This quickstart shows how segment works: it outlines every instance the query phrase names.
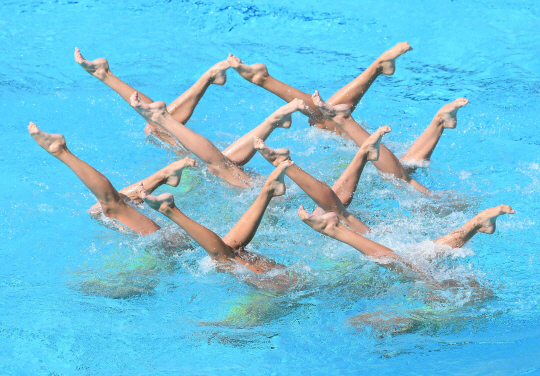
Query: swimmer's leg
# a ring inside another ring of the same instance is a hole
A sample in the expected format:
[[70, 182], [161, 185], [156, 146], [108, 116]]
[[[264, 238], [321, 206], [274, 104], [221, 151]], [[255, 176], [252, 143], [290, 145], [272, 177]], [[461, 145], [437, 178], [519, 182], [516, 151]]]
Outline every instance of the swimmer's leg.
[[276, 168], [268, 177], [266, 182], [256, 200], [240, 219], [232, 229], [223, 239], [225, 243], [235, 250], [243, 248], [252, 240], [258, 228], [267, 207], [273, 197], [284, 195], [286, 188], [284, 178], [287, 169], [294, 164], [291, 160], [285, 160], [279, 164]]
[[149, 177], [122, 189], [123, 190], [118, 191], [132, 200], [140, 203], [143, 201], [138, 197], [137, 189], [141, 183], [143, 184], [147, 193], [151, 193], [160, 186], [165, 184], [176, 188], [179, 185], [184, 168], [198, 166], [197, 162], [191, 158], [187, 157], [174, 162], [153, 174]]
[[[136, 90], [122, 81], [111, 72], [107, 60], [103, 58], [100, 58], [93, 61], [86, 60], [81, 54], [78, 48], [75, 48], [75, 61], [86, 71], [104, 83], [116, 92], [129, 104], [131, 94]], [[150, 122], [145, 129], [146, 134], [151, 133], [162, 141], [172, 145], [179, 146], [172, 136], [166, 131], [155, 124]], [[141, 100], [149, 104], [154, 102], [144, 94], [140, 93]]]
[[175, 205], [173, 195], [169, 193], [165, 193], [158, 196], [152, 196], [147, 193], [141, 184], [137, 191], [140, 198], [153, 209], [161, 213], [176, 223], [207, 252], [210, 257], [218, 261], [231, 261], [235, 259], [235, 255], [230, 247], [216, 234], [212, 231], [194, 221], [181, 212]]
[[[335, 213], [329, 212], [319, 216], [310, 215], [301, 205], [298, 213], [302, 221], [318, 232], [347, 244], [356, 249], [365, 255], [372, 258], [380, 265], [384, 267], [390, 267], [389, 264], [385, 264], [384, 260], [391, 261], [397, 261], [408, 266], [411, 270], [415, 270], [405, 263], [400, 256], [390, 249], [384, 246], [364, 237], [357, 233], [347, 228], [341, 224], [338, 217]], [[381, 260], [380, 264], [377, 260]]]
[[258, 137], [265, 141], [276, 128], [290, 128], [292, 123], [291, 114], [297, 111], [307, 108], [304, 101], [299, 99], [294, 99], [294, 100], [280, 108], [271, 115], [262, 123], [251, 131], [236, 141], [223, 151], [223, 154], [238, 165], [243, 166], [255, 155], [256, 151], [253, 145], [253, 141], [254, 137]]
[[345, 104], [349, 106], [353, 113], [361, 99], [375, 80], [380, 74], [389, 75], [393, 75], [395, 68], [395, 59], [412, 49], [407, 42], [401, 42], [385, 52], [378, 58], [363, 72], [356, 78], [330, 97], [327, 102], [332, 105]]
[[194, 132], [183, 124], [177, 121], [168, 113], [164, 102], [155, 102], [151, 104], [147, 104], [139, 99], [137, 92], [134, 92], [131, 98], [130, 103], [144, 118], [157, 124], [162, 127], [178, 139], [185, 148], [206, 163], [209, 171], [215, 175], [236, 186], [245, 187], [249, 186], [251, 180], [249, 176], [224, 155], [207, 139], [203, 136]]
[[105, 176], [104, 176], [92, 167], [72, 154], [67, 148], [64, 137], [58, 134], [50, 134], [40, 131], [34, 123], [30, 123], [28, 128], [30, 134], [39, 145], [52, 155], [67, 165], [90, 190], [95, 195], [102, 207], [103, 212], [105, 216], [116, 219], [121, 223], [138, 233], [144, 235], [157, 231], [161, 228], [154, 222], [140, 213], [124, 202], [120, 195]]
[[180, 123], [186, 124], [192, 115], [195, 108], [206, 91], [206, 90], [211, 84], [224, 85], [226, 81], [226, 72], [230, 67], [229, 63], [225, 60], [218, 63], [213, 66], [199, 78], [197, 82], [179, 97], [171, 103], [169, 104], [167, 108], [172, 117]]
[[[359, 147], [367, 140], [370, 135], [352, 118], [350, 108], [346, 105], [341, 105], [333, 106], [324, 102], [317, 91], [313, 95], [313, 103], [316, 104], [325, 115], [325, 116], [333, 121], [346, 132]], [[373, 163], [379, 171], [392, 174], [397, 178], [405, 181], [420, 192], [430, 194], [430, 191], [409, 176], [396, 156], [388, 149], [384, 145], [380, 145], [380, 156], [378, 161]]]
[[459, 98], [452, 102], [445, 105], [438, 111], [430, 124], [426, 129], [412, 145], [401, 159], [401, 161], [408, 162], [427, 160], [429, 160], [445, 128], [446, 129], [454, 129], [457, 124], [457, 111], [468, 103], [468, 100], [464, 98]]
[[[359, 233], [365, 233], [369, 231], [369, 227], [364, 224], [347, 211], [345, 207], [336, 194], [327, 184], [316, 179], [295, 165], [287, 169], [286, 174], [319, 206], [324, 210], [336, 213], [340, 219], [348, 226], [355, 231]], [[289, 159], [289, 151], [286, 149], [272, 149], [266, 146], [262, 140], [255, 137], [254, 146], [260, 152], [262, 156], [275, 166], [279, 165], [282, 162]]]
[[313, 103], [310, 95], [280, 81], [269, 75], [267, 68], [264, 64], [260, 63], [249, 65], [244, 64], [239, 58], [229, 54], [227, 60], [232, 68], [236, 70], [244, 79], [267, 90], [287, 102], [290, 102], [295, 99], [300, 99], [304, 101], [309, 108], [300, 111], [305, 115], [314, 123], [328, 124], [331, 128], [332, 122], [327, 120]]
[[380, 142], [383, 136], [391, 131], [390, 127], [386, 126], [380, 128], [375, 132], [364, 142], [351, 162], [332, 187], [332, 189], [336, 194], [345, 207], [349, 206], [354, 196], [360, 177], [365, 166], [368, 161], [374, 162], [378, 160], [380, 153]]
[[438, 239], [434, 242], [443, 245], [447, 245], [453, 248], [459, 248], [466, 244], [473, 236], [479, 232], [489, 234], [493, 234], [496, 228], [496, 220], [498, 216], [505, 214], [514, 214], [514, 210], [508, 205], [502, 205], [482, 211], [464, 225], [461, 227]]

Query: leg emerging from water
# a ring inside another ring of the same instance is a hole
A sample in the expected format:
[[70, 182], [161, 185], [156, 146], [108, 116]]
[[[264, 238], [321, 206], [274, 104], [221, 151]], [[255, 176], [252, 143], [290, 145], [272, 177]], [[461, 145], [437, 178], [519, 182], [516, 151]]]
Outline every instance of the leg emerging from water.
[[401, 159], [401, 161], [408, 164], [412, 164], [417, 161], [429, 160], [445, 128], [446, 129], [454, 129], [457, 124], [457, 111], [468, 103], [468, 100], [464, 98], [460, 98], [443, 106], [437, 113], [428, 127], [412, 145]]
[[[230, 67], [227, 61], [223, 61], [218, 63], [205, 72], [195, 84], [178, 98], [169, 105], [168, 110], [171, 115], [178, 121], [185, 124], [192, 114], [195, 108], [210, 84], [223, 85], [226, 81], [226, 70]], [[118, 78], [110, 70], [109, 65], [106, 59], [100, 58], [93, 61], [85, 60], [77, 47], [75, 50], [75, 61], [80, 64], [83, 69], [100, 80], [116, 92], [129, 104], [131, 95], [136, 90]], [[178, 146], [177, 142], [171, 134], [153, 122], [149, 122], [145, 130], [146, 134], [151, 133], [159, 139], [169, 144]], [[154, 103], [149, 97], [139, 92], [140, 99], [147, 104]]]
[[144, 235], [152, 233], [160, 229], [157, 224], [125, 203], [121, 196], [111, 184], [108, 179], [92, 167], [72, 154], [68, 149], [64, 137], [58, 134], [49, 134], [39, 130], [34, 123], [30, 123], [28, 128], [30, 134], [39, 145], [52, 155], [68, 166], [97, 198], [102, 207], [103, 213], [108, 217], [113, 218], [138, 233]]
[[407, 42], [401, 42], [385, 52], [370, 65], [365, 71], [352, 81], [341, 89], [328, 99], [328, 103], [333, 105], [346, 104], [351, 108], [351, 112], [353, 112], [363, 96], [372, 84], [380, 74], [387, 75], [393, 75], [395, 71], [395, 60], [400, 56], [413, 49]]
[[174, 119], [181, 123], [186, 124], [193, 114], [194, 110], [208, 88], [211, 84], [220, 85], [224, 85], [226, 82], [226, 72], [230, 67], [229, 63], [225, 60], [216, 64], [201, 76], [198, 81], [178, 98], [168, 105], [167, 109], [168, 111]]
[[181, 181], [182, 173], [185, 168], [198, 166], [197, 162], [191, 158], [187, 157], [174, 162], [153, 174], [149, 177], [142, 180], [120, 190], [119, 193], [123, 194], [133, 201], [140, 203], [142, 202], [138, 195], [137, 190], [141, 183], [144, 185], [145, 189], [149, 194], [162, 185], [168, 185], [173, 187], [177, 187]]
[[[330, 119], [344, 131], [348, 134], [351, 139], [360, 147], [371, 135], [366, 131], [352, 118], [349, 106], [345, 105], [339, 105], [333, 106], [324, 102], [317, 91], [313, 95], [313, 102], [329, 120]], [[388, 149], [384, 145], [380, 145], [380, 156], [378, 161], [373, 163], [380, 172], [392, 174], [397, 178], [405, 181], [420, 192], [430, 194], [429, 190], [410, 177], [407, 173], [397, 157]]]
[[[295, 165], [287, 169], [286, 174], [320, 207], [324, 210], [336, 213], [341, 220], [354, 231], [360, 233], [365, 233], [369, 231], [369, 227], [364, 224], [347, 211], [345, 207], [336, 194], [327, 184], [316, 179]], [[254, 144], [255, 148], [260, 152], [262, 156], [275, 166], [290, 158], [288, 149], [274, 149], [267, 147], [261, 139], [255, 137]]]
[[[229, 54], [228, 61], [232, 68], [236, 70], [244, 79], [261, 87], [267, 90], [288, 102], [295, 98], [303, 99], [308, 106], [308, 110], [302, 111], [305, 115], [310, 117], [310, 121], [318, 126], [319, 128], [331, 130], [339, 134], [346, 135], [343, 131], [332, 122], [325, 118], [314, 104], [312, 103], [310, 95], [299, 90], [280, 81], [269, 75], [267, 67], [263, 64], [259, 63], [251, 65], [244, 64], [239, 58]], [[337, 92], [328, 100], [332, 104], [347, 104], [354, 110], [364, 94], [365, 94], [371, 85], [380, 74], [391, 75], [395, 72], [395, 60], [404, 53], [413, 49], [406, 41], [398, 44], [391, 49], [382, 54], [374, 63], [359, 76]]]
[[376, 162], [379, 158], [380, 154], [380, 142], [383, 136], [391, 131], [391, 128], [387, 126], [383, 126], [366, 139], [351, 162], [332, 187], [332, 189], [336, 194], [345, 207], [348, 207], [352, 201], [361, 175], [365, 166], [368, 161]]
[[292, 122], [291, 115], [292, 113], [306, 109], [307, 107], [304, 101], [299, 99], [295, 99], [283, 106], [276, 111], [261, 124], [251, 131], [236, 141], [223, 151], [223, 154], [236, 164], [242, 166], [246, 164], [255, 155], [256, 151], [253, 142], [255, 136], [265, 141], [276, 128], [283, 128], [287, 129], [291, 127]]
[[210, 172], [235, 186], [248, 187], [252, 179], [229, 159], [220, 152], [210, 141], [203, 136], [196, 133], [181, 123], [177, 121], [168, 113], [164, 102], [155, 102], [151, 104], [147, 104], [140, 99], [137, 92], [134, 92], [130, 99], [130, 103], [144, 118], [157, 124], [165, 129], [181, 142], [184, 147], [206, 163]]
[[251, 241], [255, 234], [268, 204], [273, 197], [285, 194], [285, 185], [283, 181], [285, 171], [293, 162], [288, 160], [278, 166], [274, 172], [269, 176], [260, 194], [252, 205], [228, 234], [222, 239], [212, 231], [197, 223], [186, 216], [175, 206], [173, 196], [167, 193], [156, 197], [148, 194], [141, 183], [137, 192], [140, 198], [152, 208], [168, 217], [182, 228], [215, 260], [225, 262], [236, 262], [246, 266], [250, 270], [260, 274], [274, 268], [283, 266], [253, 255], [242, 249]]
[[226, 236], [222, 238], [233, 250], [241, 250], [247, 246], [254, 236], [258, 228], [267, 207], [273, 197], [284, 195], [286, 188], [284, 178], [286, 170], [294, 164], [291, 160], [287, 160], [280, 163], [272, 173], [268, 177], [260, 193], [255, 201]]
[[508, 205], [501, 205], [483, 211], [477, 215], [463, 226], [436, 240], [434, 242], [443, 245], [447, 245], [453, 248], [459, 248], [466, 244], [473, 236], [479, 232], [489, 234], [493, 234], [496, 228], [496, 220], [498, 216], [505, 214], [514, 214], [514, 210]]
[[373, 259], [379, 265], [399, 272], [406, 273], [410, 270], [416, 273], [423, 274], [411, 265], [407, 263], [396, 253], [392, 250], [384, 246], [364, 237], [357, 233], [348, 229], [340, 223], [338, 216], [334, 213], [330, 212], [319, 215], [310, 215], [301, 205], [298, 213], [303, 222], [310, 226], [311, 228], [320, 233], [347, 244], [356, 249], [365, 255]]

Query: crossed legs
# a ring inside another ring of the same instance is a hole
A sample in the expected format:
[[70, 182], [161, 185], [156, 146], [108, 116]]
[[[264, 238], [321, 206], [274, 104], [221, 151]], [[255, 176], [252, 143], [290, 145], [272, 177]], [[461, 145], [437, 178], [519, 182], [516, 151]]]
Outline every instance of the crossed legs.
[[[334, 186], [335, 189], [330, 188], [327, 184], [316, 179], [297, 166], [294, 165], [287, 169], [286, 173], [318, 206], [318, 210], [334, 212], [349, 228], [358, 233], [364, 234], [369, 231], [369, 227], [364, 224], [358, 219], [348, 212], [346, 208], [352, 199], [354, 192], [362, 171], [367, 161], [378, 157], [378, 146], [383, 135], [391, 130], [389, 127], [381, 127], [360, 149], [350, 165]], [[254, 145], [255, 147], [265, 159], [275, 166], [279, 165], [282, 161], [290, 160], [290, 152], [286, 149], [273, 149], [265, 145], [262, 139], [254, 138]]]
[[[302, 221], [318, 232], [350, 245], [365, 255], [372, 258], [382, 266], [387, 266], [386, 261], [398, 261], [414, 271], [413, 267], [403, 262], [400, 256], [390, 249], [366, 238], [348, 229], [339, 222], [338, 216], [334, 213], [325, 213], [319, 216], [311, 215], [301, 206], [298, 212]], [[453, 248], [457, 248], [461, 247], [476, 234], [480, 232], [484, 233], [491, 234], [495, 231], [497, 217], [503, 214], [513, 214], [514, 212], [510, 206], [506, 205], [501, 205], [483, 211], [477, 215], [463, 226], [436, 240], [435, 243], [443, 245], [447, 245]]]
[[[262, 257], [246, 251], [245, 248], [254, 237], [266, 209], [272, 198], [284, 194], [286, 189], [284, 182], [285, 171], [293, 165], [293, 161], [284, 161], [271, 173], [256, 200], [227, 235], [221, 238], [212, 231], [194, 221], [181, 212], [176, 206], [172, 194], [166, 193], [156, 197], [148, 194], [141, 183], [138, 191], [139, 197], [152, 208], [161, 213], [176, 223], [206, 251], [211, 258], [219, 262], [223, 270], [232, 271], [235, 263], [243, 265], [250, 270], [256, 273], [264, 273], [275, 268], [284, 268], [284, 266]], [[280, 289], [277, 284], [270, 287]], [[289, 280], [289, 285], [293, 281]]]
[[115, 219], [127, 227], [140, 234], [145, 235], [152, 233], [160, 229], [157, 224], [125, 203], [118, 191], [112, 185], [107, 178], [92, 167], [72, 154], [67, 147], [64, 136], [57, 134], [49, 134], [39, 130], [34, 123], [30, 123], [28, 128], [30, 134], [39, 145], [52, 155], [67, 165], [97, 198], [105, 216]]
[[[226, 60], [216, 64], [203, 74], [196, 83], [168, 106], [169, 113], [179, 122], [185, 124], [190, 118], [193, 113], [195, 108], [206, 91], [211, 84], [224, 85], [226, 81], [226, 70], [230, 67]], [[110, 70], [107, 59], [101, 58], [91, 61], [85, 60], [78, 48], [75, 48], [75, 61], [86, 71], [104, 83], [116, 92], [129, 104], [129, 100], [135, 89], [115, 76]], [[177, 142], [171, 134], [154, 123], [149, 122], [144, 130], [147, 134], [151, 133], [161, 140], [172, 145], [178, 145]], [[154, 102], [149, 97], [139, 92], [141, 100], [149, 104]]]
[[[299, 90], [280, 81], [269, 75], [268, 71], [265, 65], [260, 63], [249, 65], [245, 64], [238, 58], [230, 54], [227, 60], [230, 66], [234, 69], [245, 79], [267, 90], [288, 102], [295, 98], [303, 99], [309, 107], [302, 113], [310, 117], [310, 121], [318, 126], [319, 128], [331, 130], [340, 134], [345, 134], [342, 130], [323, 116], [316, 106], [312, 103], [310, 95]], [[365, 93], [380, 74], [391, 75], [395, 72], [395, 59], [408, 51], [413, 50], [407, 42], [402, 42], [385, 52], [377, 59], [363, 72], [356, 78], [333, 95], [328, 101], [332, 104], [347, 104], [354, 110]]]

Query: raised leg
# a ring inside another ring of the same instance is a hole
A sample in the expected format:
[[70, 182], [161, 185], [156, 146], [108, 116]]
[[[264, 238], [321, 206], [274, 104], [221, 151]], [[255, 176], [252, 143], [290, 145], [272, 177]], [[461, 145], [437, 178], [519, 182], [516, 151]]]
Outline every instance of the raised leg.
[[64, 163], [71, 169], [96, 197], [101, 205], [104, 215], [117, 220], [124, 225], [138, 233], [144, 235], [152, 233], [160, 229], [157, 224], [125, 203], [121, 196], [111, 184], [108, 179], [92, 167], [72, 154], [66, 146], [65, 139], [62, 135], [45, 133], [38, 129], [34, 123], [30, 123], [28, 128], [30, 134], [39, 145], [52, 155]]
[[158, 211], [175, 222], [209, 254], [214, 259], [218, 261], [229, 261], [234, 260], [235, 255], [231, 248], [216, 234], [212, 231], [192, 220], [180, 211], [175, 205], [173, 195], [169, 193], [165, 193], [158, 196], [154, 196], [150, 195], [145, 191], [144, 186], [140, 184], [138, 190], [139, 197], [154, 210]]
[[164, 102], [155, 102], [151, 104], [147, 104], [141, 101], [137, 92], [134, 92], [131, 98], [131, 104], [144, 118], [157, 124], [165, 129], [181, 142], [184, 147], [206, 163], [210, 172], [236, 186], [245, 187], [249, 186], [251, 179], [242, 170], [226, 157], [207, 139], [203, 136], [196, 133], [177, 121], [168, 113]]
[[341, 89], [328, 99], [328, 103], [333, 105], [346, 104], [351, 108], [351, 112], [353, 112], [363, 96], [372, 84], [380, 74], [387, 75], [393, 75], [395, 71], [395, 60], [400, 56], [413, 49], [407, 42], [401, 42], [392, 48], [386, 51], [378, 58], [363, 72], [356, 78]]
[[187, 157], [174, 162], [153, 174], [149, 177], [142, 180], [122, 189], [118, 192], [125, 195], [132, 200], [136, 202], [142, 202], [138, 195], [137, 190], [141, 183], [144, 185], [145, 189], [148, 193], [151, 193], [160, 186], [165, 184], [176, 188], [180, 183], [183, 170], [187, 167], [193, 167], [198, 166], [198, 163], [192, 158]]
[[365, 166], [368, 161], [376, 162], [379, 158], [380, 152], [380, 142], [383, 136], [391, 131], [391, 127], [385, 126], [380, 128], [369, 137], [364, 142], [351, 162], [332, 187], [332, 189], [336, 194], [345, 207], [349, 206], [354, 196], [360, 177]]
[[338, 217], [335, 213], [329, 212], [319, 216], [311, 215], [300, 205], [298, 213], [303, 222], [310, 226], [314, 230], [325, 235], [345, 243], [351, 246], [367, 256], [373, 258], [377, 262], [383, 266], [388, 267], [385, 261], [397, 261], [407, 266], [402, 258], [390, 249], [384, 246], [362, 236], [355, 232], [350, 230], [341, 224]]
[[287, 169], [294, 164], [291, 160], [285, 160], [279, 164], [273, 172], [269, 175], [265, 184], [256, 200], [240, 219], [229, 233], [223, 238], [224, 242], [232, 248], [236, 250], [243, 248], [250, 242], [255, 234], [262, 219], [264, 213], [269, 203], [273, 197], [284, 195], [286, 188], [284, 178]]
[[[333, 121], [348, 134], [355, 143], [360, 146], [371, 136], [352, 118], [349, 106], [345, 105], [341, 105], [333, 106], [324, 102], [317, 91], [313, 95], [313, 101], [320, 109], [325, 116]], [[380, 156], [378, 161], [374, 163], [375, 167], [382, 172], [392, 174], [397, 178], [405, 181], [420, 192], [430, 194], [429, 190], [410, 177], [407, 173], [397, 157], [389, 150], [384, 145], [380, 145]]]
[[[324, 210], [336, 213], [341, 220], [354, 231], [360, 233], [365, 233], [369, 231], [369, 227], [364, 224], [347, 211], [345, 207], [336, 194], [327, 184], [316, 179], [295, 165], [287, 169], [286, 174], [320, 207]], [[266, 146], [261, 139], [255, 137], [254, 142], [255, 149], [259, 151], [263, 157], [275, 166], [279, 165], [282, 162], [289, 159], [289, 151], [286, 149], [272, 149]]]
[[226, 72], [230, 67], [229, 63], [225, 60], [218, 63], [213, 66], [200, 77], [198, 81], [178, 98], [168, 105], [167, 109], [168, 111], [174, 119], [181, 123], [186, 124], [192, 115], [195, 108], [206, 91], [206, 90], [211, 84], [222, 85], [226, 84]]
[[436, 114], [428, 127], [412, 145], [401, 159], [400, 161], [410, 165], [417, 161], [429, 160], [439, 140], [443, 133], [444, 129], [454, 129], [457, 124], [457, 111], [468, 103], [468, 100], [464, 98], [460, 98], [443, 106]]
[[236, 141], [223, 151], [223, 154], [232, 161], [238, 165], [243, 166], [255, 155], [256, 151], [253, 145], [254, 136], [264, 140], [277, 128], [290, 128], [292, 123], [291, 114], [297, 111], [307, 108], [304, 101], [299, 99], [294, 99], [289, 103], [281, 107], [270, 116], [262, 123], [251, 131]]
[[[86, 71], [104, 83], [116, 92], [129, 104], [131, 94], [136, 90], [117, 77], [110, 71], [109, 65], [107, 60], [103, 58], [99, 58], [93, 61], [86, 60], [81, 54], [78, 48], [75, 48], [75, 61]], [[154, 123], [148, 123], [145, 129], [146, 134], [152, 133], [157, 138], [164, 142], [172, 145], [179, 146], [172, 136], [166, 131], [158, 126]], [[144, 94], [140, 93], [141, 100], [149, 104], [154, 101]]]
[[311, 122], [324, 124], [328, 123], [328, 126], [332, 126], [332, 122], [327, 120], [313, 103], [310, 95], [280, 81], [269, 75], [267, 68], [264, 64], [259, 63], [251, 65], [246, 65], [239, 58], [229, 54], [227, 60], [232, 68], [238, 72], [243, 78], [250, 82], [267, 90], [287, 102], [290, 102], [295, 99], [300, 99], [304, 101], [308, 108], [300, 111], [305, 115], [309, 117]]
[[514, 214], [514, 210], [508, 205], [501, 205], [483, 211], [477, 215], [463, 226], [436, 240], [434, 242], [443, 245], [447, 245], [453, 248], [459, 248], [466, 244], [473, 236], [479, 232], [489, 234], [493, 234], [496, 228], [496, 220], [498, 216], [505, 214]]

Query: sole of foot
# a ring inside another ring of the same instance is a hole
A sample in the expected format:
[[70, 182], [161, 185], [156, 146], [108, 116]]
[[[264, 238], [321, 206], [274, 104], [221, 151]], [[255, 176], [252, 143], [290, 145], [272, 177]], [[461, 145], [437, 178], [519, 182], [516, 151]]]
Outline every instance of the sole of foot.
[[469, 103], [467, 99], [463, 98], [459, 98], [445, 105], [438, 111], [436, 115], [437, 119], [442, 126], [446, 129], [452, 129], [456, 128], [457, 124], [457, 111]]
[[337, 214], [333, 212], [325, 212], [321, 210], [322, 215], [311, 215], [305, 210], [303, 206], [299, 207], [298, 214], [302, 221], [308, 225], [313, 229], [318, 232], [326, 234], [330, 234], [332, 229], [334, 229], [339, 225], [339, 220]]
[[227, 60], [226, 60], [219, 62], [213, 66], [208, 70], [208, 74], [210, 75], [210, 81], [212, 84], [219, 85], [224, 85], [226, 83], [227, 77], [226, 72], [231, 66]]
[[86, 71], [90, 74], [101, 80], [105, 78], [109, 72], [109, 65], [107, 60], [103, 58], [99, 58], [93, 61], [85, 60], [80, 51], [76, 46], [74, 55], [75, 61]]
[[387, 75], [393, 75], [395, 71], [395, 60], [400, 56], [414, 49], [406, 42], [400, 42], [390, 49], [386, 51], [378, 58], [376, 62], [379, 69], [382, 74]]
[[64, 136], [59, 134], [49, 134], [40, 130], [34, 122], [30, 122], [28, 127], [29, 133], [34, 140], [44, 149], [50, 154], [55, 155], [67, 149], [66, 142]]
[[332, 105], [328, 103], [324, 102], [317, 89], [312, 96], [312, 101], [315, 106], [318, 107], [322, 114], [329, 119], [337, 120], [341, 118], [346, 118], [351, 115], [351, 111], [349, 106], [345, 104]]
[[174, 162], [166, 167], [163, 172], [165, 176], [165, 184], [175, 187], [179, 185], [184, 168], [189, 167], [195, 167], [199, 164], [192, 158], [186, 157], [181, 160]]
[[130, 98], [130, 105], [138, 112], [148, 121], [151, 121], [158, 124], [163, 121], [164, 116], [168, 114], [167, 108], [165, 102], [159, 101], [148, 104], [144, 102], [140, 99], [137, 91], [135, 91]]
[[514, 214], [515, 212], [510, 206], [506, 205], [499, 205], [499, 206], [484, 210], [475, 217], [478, 222], [477, 226], [481, 226], [477, 231], [488, 234], [493, 234], [496, 229], [496, 221], [498, 216], [505, 214]]
[[153, 209], [162, 213], [165, 213], [171, 210], [174, 206], [174, 196], [169, 193], [165, 193], [158, 196], [154, 196], [149, 194], [145, 189], [143, 183], [141, 183], [137, 189], [137, 196], [141, 199], [149, 206]]
[[276, 168], [269, 176], [265, 184], [266, 187], [269, 191], [272, 197], [276, 197], [285, 194], [286, 190], [286, 186], [284, 182], [284, 177], [286, 173], [286, 170], [295, 163], [291, 160], [285, 160], [279, 164]]
[[380, 154], [380, 143], [384, 135], [392, 131], [389, 126], [383, 126], [376, 131], [361, 145], [360, 150], [365, 153], [367, 161], [374, 161], [372, 162], [378, 161]]
[[267, 68], [264, 64], [258, 63], [251, 65], [247, 65], [243, 63], [241, 59], [229, 53], [227, 60], [232, 68], [236, 70], [243, 78], [257, 85], [261, 86], [266, 80], [269, 75]]

